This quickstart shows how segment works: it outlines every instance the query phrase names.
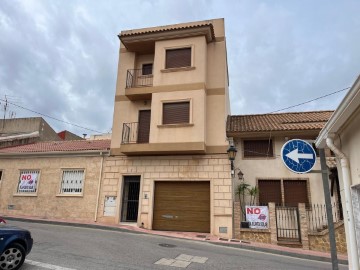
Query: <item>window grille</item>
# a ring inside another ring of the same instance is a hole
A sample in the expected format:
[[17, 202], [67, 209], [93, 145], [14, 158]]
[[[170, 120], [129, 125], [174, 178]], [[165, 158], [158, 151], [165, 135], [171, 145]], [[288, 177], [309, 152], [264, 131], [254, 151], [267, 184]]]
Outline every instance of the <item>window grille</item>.
[[20, 175], [17, 189], [17, 193], [36, 193], [37, 189], [38, 179], [39, 181], [39, 175], [40, 171], [38, 170], [25, 170], [20, 172]]
[[83, 189], [84, 175], [84, 170], [67, 170], [63, 172], [61, 186], [60, 193], [67, 194], [75, 194], [82, 193]]

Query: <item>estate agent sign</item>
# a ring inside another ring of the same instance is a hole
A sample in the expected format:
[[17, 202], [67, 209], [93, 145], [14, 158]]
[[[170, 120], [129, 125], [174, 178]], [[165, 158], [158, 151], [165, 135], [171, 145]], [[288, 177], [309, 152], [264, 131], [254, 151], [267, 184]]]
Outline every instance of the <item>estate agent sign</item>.
[[34, 173], [22, 172], [20, 176], [19, 192], [32, 192], [36, 191], [36, 189], [38, 173]]
[[268, 207], [266, 206], [246, 206], [246, 220], [250, 222], [249, 226], [250, 228], [259, 229], [268, 229], [269, 216], [268, 211]]

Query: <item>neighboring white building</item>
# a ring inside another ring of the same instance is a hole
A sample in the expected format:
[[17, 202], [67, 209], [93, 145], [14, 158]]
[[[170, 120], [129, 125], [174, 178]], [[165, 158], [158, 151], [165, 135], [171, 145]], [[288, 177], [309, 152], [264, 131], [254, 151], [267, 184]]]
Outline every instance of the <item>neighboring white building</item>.
[[330, 119], [320, 133], [315, 145], [319, 148], [329, 147], [336, 154], [338, 171], [340, 180], [341, 192], [341, 197], [343, 204], [345, 219], [345, 228], [348, 248], [349, 260], [349, 269], [359, 269], [360, 239], [360, 147], [360, 76], [359, 76]]

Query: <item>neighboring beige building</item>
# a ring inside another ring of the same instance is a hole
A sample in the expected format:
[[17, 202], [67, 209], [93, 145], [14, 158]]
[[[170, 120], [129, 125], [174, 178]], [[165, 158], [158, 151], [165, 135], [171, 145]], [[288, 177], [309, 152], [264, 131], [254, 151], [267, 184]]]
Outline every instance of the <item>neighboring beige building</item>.
[[[104, 179], [101, 191], [101, 202], [98, 215], [100, 220], [111, 223], [134, 222], [141, 227], [158, 230], [193, 231], [210, 233], [224, 237], [232, 237], [232, 207], [230, 165], [226, 152], [228, 145], [225, 127], [226, 118], [229, 113], [228, 80], [224, 19], [204, 21], [141, 29], [122, 31], [119, 36], [120, 41], [119, 61], [111, 145], [111, 157], [107, 158], [104, 166]], [[109, 196], [116, 207], [115, 213], [108, 213], [103, 207], [109, 204]]]
[[341, 192], [341, 198], [343, 203], [345, 219], [345, 227], [349, 257], [349, 269], [359, 269], [360, 241], [360, 149], [360, 76], [359, 76], [330, 119], [320, 133], [316, 141], [317, 147], [322, 148], [329, 147], [336, 155], [338, 172], [340, 180]]
[[[324, 197], [321, 173], [296, 174], [285, 167], [281, 158], [281, 148], [288, 140], [295, 139], [302, 139], [314, 142], [320, 131], [334, 111], [315, 111], [313, 112], [307, 112], [285, 113], [229, 116], [227, 126], [227, 136], [233, 138], [234, 143], [238, 151], [235, 162], [235, 167], [239, 169], [244, 175], [245, 181], [251, 185], [259, 187], [259, 195], [256, 202], [265, 205], [269, 202], [274, 202], [279, 205], [297, 206], [298, 203], [304, 203], [308, 205], [316, 203], [324, 203]], [[320, 161], [318, 157], [314, 169], [315, 170], [320, 170]], [[331, 158], [328, 158], [328, 163], [331, 168]]]
[[99, 194], [98, 192], [101, 179], [104, 157], [109, 154], [110, 140], [96, 141], [81, 140], [79, 141], [61, 141], [43, 142], [0, 149], [0, 214], [7, 216], [20, 216], [41, 218], [86, 221], [96, 221]]

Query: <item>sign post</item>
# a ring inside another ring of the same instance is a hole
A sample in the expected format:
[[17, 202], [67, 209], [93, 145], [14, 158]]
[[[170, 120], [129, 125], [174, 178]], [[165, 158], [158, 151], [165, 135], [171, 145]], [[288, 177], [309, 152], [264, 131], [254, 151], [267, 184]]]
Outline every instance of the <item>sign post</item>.
[[330, 189], [329, 187], [328, 174], [325, 156], [325, 152], [324, 149], [319, 149], [320, 158], [322, 175], [325, 201], [326, 209], [326, 210], [328, 221], [329, 238], [330, 244], [331, 253], [332, 269], [334, 270], [338, 270], [338, 263], [337, 252], [335, 236], [335, 232], [333, 220], [333, 216], [331, 204]]
[[[296, 139], [288, 141], [284, 144], [281, 150], [281, 157], [284, 164], [289, 170], [295, 173], [302, 174], [310, 172], [314, 166], [316, 161], [316, 153], [311, 144], [303, 140]], [[328, 173], [327, 169], [325, 156], [324, 149], [319, 149], [321, 165], [321, 171], [316, 171], [316, 173], [322, 173], [323, 184], [325, 201], [328, 224], [329, 236], [331, 253], [332, 267], [333, 270], [338, 270], [338, 263], [334, 228], [329, 185], [328, 180]]]

